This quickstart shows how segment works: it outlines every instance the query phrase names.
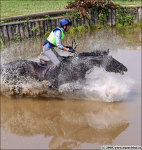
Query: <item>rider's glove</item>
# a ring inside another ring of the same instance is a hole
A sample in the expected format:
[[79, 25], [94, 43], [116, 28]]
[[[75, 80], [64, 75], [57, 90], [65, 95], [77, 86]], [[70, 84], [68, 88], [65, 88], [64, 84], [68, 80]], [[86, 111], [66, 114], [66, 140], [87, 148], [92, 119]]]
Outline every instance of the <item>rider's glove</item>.
[[75, 53], [75, 50], [71, 48], [69, 48], [68, 52]]
[[65, 46], [68, 48], [68, 52], [75, 53], [75, 50], [70, 46]]

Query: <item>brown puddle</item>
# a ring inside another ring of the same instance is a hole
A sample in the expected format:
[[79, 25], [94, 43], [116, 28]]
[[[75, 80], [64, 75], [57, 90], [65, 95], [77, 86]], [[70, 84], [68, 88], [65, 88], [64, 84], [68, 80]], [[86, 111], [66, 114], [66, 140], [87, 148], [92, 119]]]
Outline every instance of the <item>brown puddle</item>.
[[[136, 37], [137, 35], [139, 40], [139, 33], [134, 36], [129, 36], [129, 39], [121, 37], [115, 30], [111, 31], [102, 30], [91, 34], [76, 37], [78, 45], [78, 51], [90, 51], [99, 47], [103, 49], [110, 48], [111, 54], [121, 62], [125, 64], [128, 68], [128, 72], [123, 76], [119, 76], [119, 77], [130, 80], [134, 82], [127, 96], [122, 99], [118, 102], [115, 101], [110, 103], [89, 99], [84, 101], [81, 97], [79, 101], [71, 97], [67, 99], [61, 96], [52, 98], [48, 97], [42, 97], [36, 96], [32, 97], [12, 97], [1, 95], [1, 148], [4, 149], [100, 149], [104, 145], [123, 145], [127, 146], [130, 145], [141, 146], [141, 68], [141, 52], [139, 43], [129, 46], [128, 44], [132, 37]], [[11, 61], [22, 58], [23, 59], [37, 59], [41, 52], [43, 40], [38, 39], [36, 40], [26, 41], [8, 46], [2, 53], [2, 63]], [[67, 46], [70, 42], [70, 37], [65, 42]], [[122, 84], [124, 83], [119, 83], [118, 86]]]
[[[123, 114], [127, 114], [127, 107], [122, 102], [110, 103], [90, 101], [61, 100], [52, 99], [50, 100], [37, 99], [32, 100], [31, 98], [20, 99], [20, 98], [17, 99], [5, 97], [2, 96], [1, 103], [1, 112], [2, 130], [6, 131], [8, 135], [9, 134], [15, 134], [19, 136], [26, 137], [32, 137], [38, 135], [43, 135], [46, 140], [50, 137], [52, 137], [49, 143], [49, 148], [77, 148], [75, 147], [81, 148], [81, 143], [97, 143], [105, 145], [112, 144], [113, 140], [122, 132], [129, 126], [129, 122], [125, 120]], [[5, 143], [9, 142], [4, 140], [1, 144]], [[72, 147], [69, 146], [72, 145]]]

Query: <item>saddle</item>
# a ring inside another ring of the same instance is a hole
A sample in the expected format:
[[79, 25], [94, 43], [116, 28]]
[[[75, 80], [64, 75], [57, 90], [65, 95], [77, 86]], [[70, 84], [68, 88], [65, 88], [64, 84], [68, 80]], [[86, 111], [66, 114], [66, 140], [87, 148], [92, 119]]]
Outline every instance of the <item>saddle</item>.
[[48, 66], [50, 68], [51, 67], [53, 63], [46, 57], [42, 57], [41, 59], [40, 57], [40, 64], [43, 66]]

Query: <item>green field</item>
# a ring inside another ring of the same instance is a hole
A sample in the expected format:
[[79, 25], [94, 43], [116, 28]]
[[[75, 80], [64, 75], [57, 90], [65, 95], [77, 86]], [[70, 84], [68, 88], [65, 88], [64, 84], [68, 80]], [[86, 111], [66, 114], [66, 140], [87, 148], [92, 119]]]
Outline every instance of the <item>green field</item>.
[[142, 4], [142, 0], [113, 0], [114, 2], [120, 5], [141, 5]]
[[[1, 0], [1, 18], [3, 18], [7, 17], [23, 15], [35, 13], [39, 13], [58, 10], [63, 10], [70, 0]], [[115, 0], [113, 1], [119, 3], [117, 4], [126, 5], [139, 5], [141, 4], [141, 0]]]
[[68, 4], [69, 0], [51, 0], [53, 1], [49, 0], [1, 0], [1, 18], [9, 17], [14, 16], [25, 15], [27, 14], [38, 13], [50, 11], [61, 10], [65, 9], [65, 6]]

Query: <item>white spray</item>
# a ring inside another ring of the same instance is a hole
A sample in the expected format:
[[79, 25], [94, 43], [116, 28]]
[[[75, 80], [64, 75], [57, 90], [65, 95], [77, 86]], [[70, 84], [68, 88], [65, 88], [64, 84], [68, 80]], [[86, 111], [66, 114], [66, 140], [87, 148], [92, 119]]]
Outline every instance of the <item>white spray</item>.
[[126, 77], [118, 74], [110, 73], [102, 70], [104, 69], [96, 68], [91, 72], [91, 73], [86, 76], [86, 86], [83, 87], [84, 92], [86, 93], [86, 97], [93, 100], [94, 98], [98, 100], [101, 100], [109, 102], [115, 101], [119, 101], [124, 99], [122, 98], [126, 98], [131, 89], [131, 87], [133, 83], [134, 82], [129, 79], [126, 79]]
[[117, 101], [121, 101], [127, 97], [129, 93], [134, 82], [130, 79], [129, 79], [124, 76], [118, 74], [106, 72], [101, 68], [94, 67], [94, 69], [86, 75], [86, 81], [83, 83], [75, 82], [77, 83], [71, 83], [63, 85], [59, 88], [59, 91], [63, 93], [71, 92], [71, 91], [75, 92], [76, 89], [80, 91], [76, 93], [78, 94], [76, 95], [74, 94], [76, 98], [79, 97], [82, 99], [93, 100], [109, 102]]

